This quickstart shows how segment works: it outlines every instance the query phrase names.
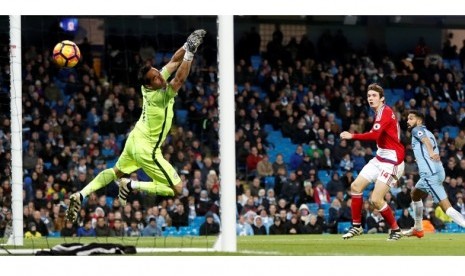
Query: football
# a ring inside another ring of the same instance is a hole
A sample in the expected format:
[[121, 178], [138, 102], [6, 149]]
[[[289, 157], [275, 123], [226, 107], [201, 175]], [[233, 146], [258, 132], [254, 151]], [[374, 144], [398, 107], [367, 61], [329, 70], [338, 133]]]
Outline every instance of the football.
[[81, 58], [81, 54], [79, 49], [77, 45], [73, 42], [69, 40], [65, 40], [56, 44], [53, 50], [53, 55], [52, 55], [55, 65], [56, 63], [59, 67], [70, 68], [76, 66]]

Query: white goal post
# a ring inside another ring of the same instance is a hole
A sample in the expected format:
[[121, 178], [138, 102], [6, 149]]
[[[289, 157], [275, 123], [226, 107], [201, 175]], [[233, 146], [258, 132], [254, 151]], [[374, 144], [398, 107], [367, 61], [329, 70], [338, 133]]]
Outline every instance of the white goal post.
[[17, 15], [10, 15], [10, 69], [10, 88], [11, 128], [12, 180], [12, 203], [13, 225], [13, 232], [7, 242], [7, 244], [11, 244], [17, 246], [23, 246], [23, 165], [22, 152], [23, 154], [22, 143], [22, 74], [21, 65], [22, 61], [21, 52], [22, 48], [21, 41], [21, 16]]

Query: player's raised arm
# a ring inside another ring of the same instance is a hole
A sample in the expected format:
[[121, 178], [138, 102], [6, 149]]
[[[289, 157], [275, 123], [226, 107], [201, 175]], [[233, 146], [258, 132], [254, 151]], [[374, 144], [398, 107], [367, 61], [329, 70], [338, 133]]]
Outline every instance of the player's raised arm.
[[171, 75], [173, 72], [177, 70], [183, 60], [184, 55], [188, 51], [189, 43], [191, 43], [191, 50], [194, 50], [193, 55], [196, 51], [198, 46], [202, 43], [204, 35], [206, 34], [206, 30], [200, 29], [191, 33], [187, 39], [186, 43], [175, 52], [171, 59], [165, 66], [165, 67]]
[[197, 49], [203, 41], [203, 37], [206, 33], [205, 30], [197, 30], [190, 35], [187, 40], [183, 47], [185, 48], [185, 52], [181, 63], [177, 70], [175, 77], [171, 80], [170, 85], [172, 86], [173, 90], [178, 91], [183, 84], [189, 74], [195, 52], [197, 51]]

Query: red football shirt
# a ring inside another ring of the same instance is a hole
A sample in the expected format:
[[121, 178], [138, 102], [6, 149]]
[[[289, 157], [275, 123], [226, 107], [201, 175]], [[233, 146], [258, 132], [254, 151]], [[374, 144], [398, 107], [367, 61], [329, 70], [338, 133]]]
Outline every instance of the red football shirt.
[[361, 134], [353, 134], [353, 139], [362, 140], [372, 140], [376, 141], [378, 149], [375, 156], [381, 161], [391, 163], [398, 165], [404, 161], [405, 153], [405, 149], [400, 140], [400, 128], [395, 114], [389, 106], [383, 105], [376, 113], [375, 120], [372, 129], [368, 132]]

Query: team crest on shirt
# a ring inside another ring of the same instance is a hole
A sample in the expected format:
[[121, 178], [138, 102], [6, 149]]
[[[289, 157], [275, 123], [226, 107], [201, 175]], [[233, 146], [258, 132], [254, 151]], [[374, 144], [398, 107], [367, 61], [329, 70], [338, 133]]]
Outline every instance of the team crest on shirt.
[[380, 128], [380, 124], [379, 123], [375, 123], [373, 127], [374, 130], [379, 130]]
[[179, 177], [178, 173], [175, 171], [174, 171], [173, 175], [173, 179], [178, 179]]
[[422, 136], [424, 133], [422, 131], [418, 131], [417, 134], [417, 136]]

